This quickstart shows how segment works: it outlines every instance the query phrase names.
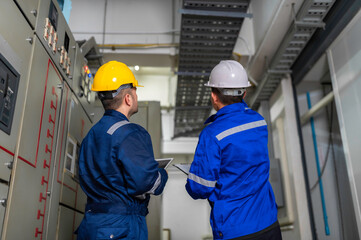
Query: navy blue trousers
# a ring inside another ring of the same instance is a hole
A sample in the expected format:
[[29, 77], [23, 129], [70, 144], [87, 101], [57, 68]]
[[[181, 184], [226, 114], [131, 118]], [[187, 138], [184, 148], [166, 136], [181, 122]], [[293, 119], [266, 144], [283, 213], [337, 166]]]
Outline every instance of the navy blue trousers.
[[235, 238], [229, 240], [282, 240], [282, 237], [280, 227], [278, 221], [277, 222], [273, 224], [269, 227], [259, 232], [252, 234]]

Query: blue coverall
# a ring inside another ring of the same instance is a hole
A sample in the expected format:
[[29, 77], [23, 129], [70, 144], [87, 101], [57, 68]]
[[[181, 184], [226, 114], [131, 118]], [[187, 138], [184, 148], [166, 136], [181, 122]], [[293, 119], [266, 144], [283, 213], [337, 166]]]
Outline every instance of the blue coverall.
[[158, 164], [155, 160], [150, 136], [146, 130], [137, 124], [129, 123], [128, 119], [120, 112], [113, 110], [107, 110], [99, 122], [94, 125], [82, 142], [79, 157], [79, 174], [80, 184], [87, 197], [86, 211], [82, 222], [77, 231], [79, 240], [106, 239], [130, 239], [143, 240], [148, 239], [148, 235], [145, 217], [148, 212], [149, 194], [161, 194], [168, 178], [166, 171], [158, 168]]
[[230, 239], [259, 232], [277, 222], [277, 208], [272, 188], [269, 182], [269, 161], [267, 143], [268, 135], [266, 123], [262, 116], [247, 107], [246, 102], [224, 106], [214, 115], [207, 119], [206, 123], [211, 123], [201, 132], [193, 161], [187, 181], [186, 189], [191, 197], [195, 199], [208, 199], [212, 209], [210, 219], [214, 239]]

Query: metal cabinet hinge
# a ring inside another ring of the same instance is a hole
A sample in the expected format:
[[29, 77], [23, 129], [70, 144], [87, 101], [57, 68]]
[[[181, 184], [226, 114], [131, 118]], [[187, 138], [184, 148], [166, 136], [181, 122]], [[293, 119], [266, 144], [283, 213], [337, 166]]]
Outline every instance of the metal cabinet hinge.
[[34, 15], [36, 18], [37, 16], [37, 10], [35, 9], [33, 10], [31, 10], [30, 13]]
[[26, 37], [26, 41], [27, 41], [31, 44], [33, 44], [33, 38], [32, 37], [28, 37], [27, 39]]
[[4, 207], [6, 207], [7, 201], [7, 199], [5, 198], [1, 199], [0, 200], [0, 204]]
[[13, 162], [7, 162], [3, 164], [8, 167], [10, 169], [14, 168], [13, 167]]

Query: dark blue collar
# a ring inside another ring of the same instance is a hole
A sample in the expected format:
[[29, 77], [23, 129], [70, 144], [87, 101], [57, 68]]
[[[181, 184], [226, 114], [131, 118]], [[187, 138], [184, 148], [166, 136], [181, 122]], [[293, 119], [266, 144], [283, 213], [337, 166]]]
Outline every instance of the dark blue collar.
[[118, 111], [114, 110], [105, 110], [104, 116], [112, 116], [120, 119], [121, 120], [125, 120], [129, 121], [126, 116], [122, 113]]
[[237, 112], [242, 111], [242, 112], [247, 108], [248, 108], [247, 104], [243, 101], [240, 103], [236, 103], [224, 106], [224, 107], [219, 110], [218, 111], [216, 114], [212, 115], [206, 120], [204, 124], [209, 124], [207, 123], [213, 122], [218, 118], [229, 113], [239, 111]]

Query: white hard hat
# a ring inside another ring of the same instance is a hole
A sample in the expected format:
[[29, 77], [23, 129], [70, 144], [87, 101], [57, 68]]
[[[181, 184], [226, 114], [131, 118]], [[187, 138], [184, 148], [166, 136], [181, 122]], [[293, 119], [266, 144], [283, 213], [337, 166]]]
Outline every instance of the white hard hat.
[[217, 65], [212, 69], [209, 79], [208, 83], [204, 85], [208, 87], [218, 88], [235, 89], [239, 89], [246, 88], [252, 86], [248, 80], [247, 74], [245, 70], [242, 65], [238, 62], [233, 60], [223, 60]]

